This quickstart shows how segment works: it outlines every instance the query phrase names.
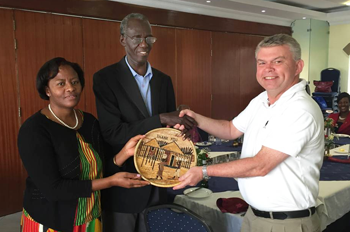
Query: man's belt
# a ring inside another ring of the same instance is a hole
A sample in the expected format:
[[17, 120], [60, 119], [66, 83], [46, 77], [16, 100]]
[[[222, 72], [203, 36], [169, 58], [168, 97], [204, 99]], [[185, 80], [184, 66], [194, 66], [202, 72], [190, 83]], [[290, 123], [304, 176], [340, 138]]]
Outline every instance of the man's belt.
[[255, 216], [260, 217], [273, 219], [277, 219], [282, 220], [290, 218], [300, 218], [312, 216], [315, 212], [315, 207], [312, 207], [308, 209], [295, 211], [276, 212], [272, 212], [262, 211], [255, 209], [252, 206], [251, 208], [252, 210], [255, 215]]

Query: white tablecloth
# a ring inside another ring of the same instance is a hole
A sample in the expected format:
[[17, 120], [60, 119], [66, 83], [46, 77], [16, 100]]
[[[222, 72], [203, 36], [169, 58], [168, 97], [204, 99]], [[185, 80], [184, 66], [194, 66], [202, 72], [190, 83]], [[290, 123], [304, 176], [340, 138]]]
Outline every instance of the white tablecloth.
[[[324, 230], [327, 226], [343, 216], [350, 211], [350, 181], [320, 181], [319, 189], [319, 193], [318, 200], [323, 203], [318, 207], [317, 206], [317, 211], [320, 217], [321, 221], [321, 229]], [[349, 167], [350, 169], [350, 164]]]
[[183, 195], [177, 195], [174, 201], [176, 203], [184, 206], [190, 209], [202, 217], [212, 229], [215, 232], [239, 232], [243, 218], [244, 217], [239, 214], [222, 213], [216, 205], [216, 200], [219, 198], [224, 198], [237, 197], [242, 198], [239, 191], [225, 191], [227, 192], [213, 193], [209, 197], [201, 199], [193, 199]]
[[[222, 213], [216, 205], [216, 200], [219, 198], [242, 197], [239, 191], [225, 191], [227, 192], [212, 193], [209, 197], [202, 199], [195, 199], [182, 195], [176, 196], [174, 202], [190, 209], [201, 216], [209, 225], [213, 230], [215, 232], [239, 232], [243, 218], [244, 217], [239, 214]], [[343, 216], [350, 211], [350, 181], [320, 181], [319, 186], [319, 194], [317, 202], [316, 211], [319, 215], [321, 220], [321, 227], [323, 231], [327, 226]], [[335, 149], [342, 149], [349, 150], [349, 145], [344, 145]], [[334, 148], [331, 152], [331, 155], [345, 155], [337, 153]], [[222, 155], [218, 153], [217, 155]]]
[[[177, 195], [174, 202], [190, 209], [202, 217], [215, 232], [239, 232], [243, 218], [242, 214], [238, 214], [222, 213], [216, 205], [216, 202], [218, 198], [242, 197], [239, 191], [225, 191], [227, 192], [212, 193], [210, 197], [199, 199], [190, 198], [184, 195]], [[320, 181], [320, 188], [316, 211], [319, 215], [321, 220], [321, 229], [324, 230], [327, 226], [343, 216], [350, 211], [350, 181]]]

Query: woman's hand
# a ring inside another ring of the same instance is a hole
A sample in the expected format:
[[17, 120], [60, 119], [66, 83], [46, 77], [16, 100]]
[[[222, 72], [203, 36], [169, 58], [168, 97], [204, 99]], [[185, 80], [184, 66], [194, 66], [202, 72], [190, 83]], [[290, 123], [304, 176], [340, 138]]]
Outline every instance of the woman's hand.
[[115, 155], [114, 159], [114, 163], [118, 166], [122, 166], [123, 163], [130, 157], [134, 155], [135, 148], [139, 140], [145, 137], [144, 135], [138, 135], [130, 139], [119, 153]]
[[141, 178], [140, 174], [124, 172], [119, 172], [109, 177], [111, 181], [112, 186], [117, 186], [121, 187], [128, 188], [142, 187], [151, 184], [147, 181], [145, 181], [141, 180]]
[[125, 154], [128, 158], [134, 155], [135, 148], [139, 140], [145, 137], [144, 135], [138, 135], [134, 137], [129, 140], [126, 144], [121, 151], [122, 153], [126, 153]]

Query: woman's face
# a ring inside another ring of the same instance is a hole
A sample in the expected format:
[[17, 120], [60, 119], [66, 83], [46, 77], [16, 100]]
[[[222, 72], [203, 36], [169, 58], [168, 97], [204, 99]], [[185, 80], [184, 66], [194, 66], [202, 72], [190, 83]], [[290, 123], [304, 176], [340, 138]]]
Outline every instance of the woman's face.
[[50, 104], [59, 108], [74, 108], [78, 103], [80, 99], [80, 95], [82, 91], [82, 87], [78, 75], [72, 67], [68, 65], [64, 65], [59, 67], [59, 71], [57, 75], [52, 79], [48, 82], [48, 86], [46, 88], [46, 93], [49, 97]]
[[338, 107], [341, 113], [349, 112], [349, 101], [348, 97], [345, 97], [341, 99], [338, 104]]

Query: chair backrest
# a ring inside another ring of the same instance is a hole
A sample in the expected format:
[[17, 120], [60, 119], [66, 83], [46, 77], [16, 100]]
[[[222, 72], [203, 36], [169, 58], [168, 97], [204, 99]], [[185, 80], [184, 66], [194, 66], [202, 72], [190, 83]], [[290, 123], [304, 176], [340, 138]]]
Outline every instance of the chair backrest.
[[197, 127], [199, 133], [202, 141], [208, 141], [208, 133], [205, 131]]
[[332, 88], [332, 92], [340, 92], [340, 71], [336, 69], [332, 68], [328, 68], [321, 71], [321, 81], [333, 81], [333, 84], [331, 88]]
[[326, 102], [323, 97], [319, 96], [313, 96], [312, 98], [315, 100], [320, 107], [322, 111], [328, 109], [328, 106]]
[[213, 232], [203, 219], [198, 215], [186, 208], [180, 205], [176, 204], [162, 204], [164, 205], [153, 206], [145, 209], [144, 214], [147, 230], [149, 232], [162, 232], [173, 231], [190, 232], [194, 231], [199, 232]]

